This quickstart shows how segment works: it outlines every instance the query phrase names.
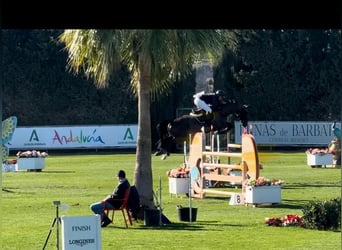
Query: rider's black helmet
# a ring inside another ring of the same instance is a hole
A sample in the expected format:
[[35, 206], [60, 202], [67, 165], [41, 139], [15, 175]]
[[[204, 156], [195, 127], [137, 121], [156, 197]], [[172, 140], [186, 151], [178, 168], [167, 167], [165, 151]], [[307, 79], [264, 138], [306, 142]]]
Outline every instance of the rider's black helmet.
[[214, 93], [218, 96], [224, 96], [224, 92], [222, 90], [218, 90]]

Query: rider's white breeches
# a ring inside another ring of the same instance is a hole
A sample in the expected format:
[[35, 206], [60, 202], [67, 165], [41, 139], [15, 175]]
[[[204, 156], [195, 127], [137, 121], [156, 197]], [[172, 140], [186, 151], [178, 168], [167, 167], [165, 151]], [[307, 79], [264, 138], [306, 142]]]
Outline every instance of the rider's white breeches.
[[194, 98], [194, 103], [197, 107], [202, 109], [206, 111], [207, 112], [211, 113], [212, 111], [212, 109], [201, 99], [197, 97]]

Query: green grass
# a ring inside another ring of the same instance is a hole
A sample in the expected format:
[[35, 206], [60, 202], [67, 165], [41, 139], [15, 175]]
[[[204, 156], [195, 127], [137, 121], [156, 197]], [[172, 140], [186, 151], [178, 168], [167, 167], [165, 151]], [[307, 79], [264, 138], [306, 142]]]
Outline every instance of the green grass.
[[[260, 175], [269, 178], [278, 178], [286, 181], [282, 191], [282, 204], [265, 207], [239, 206], [230, 206], [228, 197], [209, 195], [204, 199], [192, 199], [192, 206], [198, 208], [197, 221], [191, 223], [178, 221], [177, 205], [189, 206], [189, 199], [184, 195], [170, 195], [168, 191], [168, 178], [165, 171], [181, 166], [184, 157], [180, 154], [173, 154], [163, 162], [159, 157], [153, 157], [153, 163], [154, 190], [158, 191], [160, 178], [162, 185], [162, 202], [163, 212], [173, 224], [156, 227], [146, 227], [141, 221], [126, 229], [121, 215], [117, 214], [115, 223], [101, 230], [102, 250], [119, 249], [281, 249], [341, 249], [341, 232], [322, 231], [293, 227], [270, 227], [263, 224], [266, 217], [282, 217], [289, 213], [302, 215], [302, 206], [311, 200], [324, 200], [341, 196], [341, 169], [312, 168], [306, 165], [306, 156], [304, 152], [279, 153], [259, 152], [259, 158], [264, 167]], [[46, 161], [46, 168], [41, 172], [10, 172], [2, 173], [2, 186], [1, 217], [2, 249], [38, 250], [42, 248], [56, 213], [53, 201], [57, 199], [71, 207], [61, 215], [74, 216], [93, 215], [88, 206], [93, 202], [100, 200], [110, 193], [117, 184], [115, 176], [118, 169], [125, 169], [129, 180], [133, 185], [133, 173], [135, 166], [135, 154], [59, 155], [50, 154]], [[56, 249], [56, 228], [51, 235], [46, 249]]]

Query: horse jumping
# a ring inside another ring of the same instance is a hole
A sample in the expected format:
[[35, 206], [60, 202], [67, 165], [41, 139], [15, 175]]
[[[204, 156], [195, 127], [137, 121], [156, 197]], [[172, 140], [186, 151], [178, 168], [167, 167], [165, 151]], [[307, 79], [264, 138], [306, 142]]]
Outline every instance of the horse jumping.
[[247, 127], [248, 121], [247, 115], [248, 111], [247, 110], [248, 106], [244, 104], [240, 104], [235, 102], [231, 102], [224, 104], [222, 104], [220, 109], [209, 114], [204, 114], [198, 117], [193, 115], [184, 115], [173, 120], [167, 120], [162, 122], [157, 125], [157, 129], [159, 137], [157, 144], [158, 151], [154, 155], [159, 155], [163, 154], [162, 160], [166, 159], [176, 142], [180, 142], [180, 140], [188, 140], [189, 134], [193, 134], [197, 132], [203, 132], [207, 133], [211, 131], [216, 131], [219, 133], [224, 133], [232, 129], [233, 127], [232, 123], [227, 122], [227, 117], [232, 114], [242, 122], [243, 127]]

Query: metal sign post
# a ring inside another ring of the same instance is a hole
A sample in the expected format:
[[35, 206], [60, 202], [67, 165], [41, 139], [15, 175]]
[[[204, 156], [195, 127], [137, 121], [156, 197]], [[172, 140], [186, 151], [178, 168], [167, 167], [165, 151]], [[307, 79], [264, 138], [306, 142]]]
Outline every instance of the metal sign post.
[[56, 229], [57, 227], [56, 238], [56, 249], [59, 250], [59, 230], [60, 222], [59, 212], [59, 208], [61, 204], [61, 202], [59, 201], [53, 201], [54, 206], [55, 204], [56, 212], [56, 216], [53, 221], [51, 225], [50, 229], [44, 244], [43, 249], [44, 250], [48, 242], [50, 236], [52, 232], [55, 225], [57, 224]]

